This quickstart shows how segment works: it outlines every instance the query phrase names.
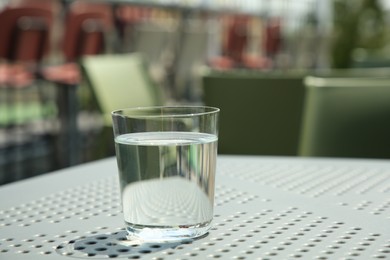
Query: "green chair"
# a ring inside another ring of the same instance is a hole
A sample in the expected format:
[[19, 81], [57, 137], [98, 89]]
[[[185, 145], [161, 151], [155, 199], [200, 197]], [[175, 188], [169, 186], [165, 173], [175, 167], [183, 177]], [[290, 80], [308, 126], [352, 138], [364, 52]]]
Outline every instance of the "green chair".
[[130, 54], [97, 55], [84, 57], [81, 61], [81, 65], [83, 69], [83, 74], [92, 90], [98, 105], [104, 117], [104, 121], [105, 125], [111, 127], [112, 123], [111, 116], [111, 111], [128, 107], [147, 106], [162, 105], [164, 101], [163, 94], [159, 86], [155, 85], [148, 73], [146, 65], [141, 54], [134, 53]]
[[[82, 69], [83, 75], [88, 87], [82, 86], [79, 90], [84, 90], [87, 94], [79, 95], [81, 100], [88, 100], [88, 107], [92, 102], [92, 107], [95, 111], [96, 104], [103, 117], [104, 125], [99, 132], [91, 134], [98, 135], [93, 139], [98, 141], [92, 144], [84, 151], [86, 160], [92, 160], [114, 155], [114, 139], [113, 135], [111, 113], [112, 111], [128, 107], [164, 105], [164, 96], [159, 86], [155, 84], [149, 76], [146, 64], [142, 55], [137, 53], [130, 54], [108, 54], [83, 57], [80, 62]], [[87, 135], [84, 139], [90, 139], [88, 132]], [[82, 132], [80, 136], [85, 136]]]
[[220, 107], [219, 153], [224, 154], [289, 155], [297, 155], [299, 136], [299, 130], [301, 123], [301, 115], [304, 97], [303, 75], [299, 73], [284, 74], [280, 73], [263, 73], [251, 71], [234, 70], [225, 72], [211, 71], [206, 71], [202, 78], [203, 100], [206, 105]]
[[335, 75], [330, 74], [325, 76], [310, 76], [305, 79], [306, 93], [300, 142], [299, 155], [306, 156], [337, 157], [368, 158], [390, 158], [390, 84], [389, 69], [386, 74], [381, 72], [372, 74], [368, 72], [343, 74], [339, 73]]

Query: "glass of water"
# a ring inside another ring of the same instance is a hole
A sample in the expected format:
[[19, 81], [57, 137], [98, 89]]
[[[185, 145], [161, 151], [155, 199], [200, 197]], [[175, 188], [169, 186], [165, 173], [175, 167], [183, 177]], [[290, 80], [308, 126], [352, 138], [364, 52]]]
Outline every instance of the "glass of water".
[[129, 237], [144, 240], [165, 241], [198, 237], [206, 234], [210, 228], [213, 217], [214, 195], [218, 134], [218, 122], [219, 108], [200, 106], [174, 106], [172, 107], [144, 107], [123, 109], [112, 112], [114, 136], [121, 192], [122, 207], [126, 226]]

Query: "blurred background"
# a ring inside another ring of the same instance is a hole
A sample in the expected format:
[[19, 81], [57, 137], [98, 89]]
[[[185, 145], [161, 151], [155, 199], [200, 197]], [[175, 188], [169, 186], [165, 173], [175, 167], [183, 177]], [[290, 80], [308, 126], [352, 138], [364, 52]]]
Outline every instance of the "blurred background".
[[[0, 0], [0, 185], [45, 173], [115, 155], [109, 112], [116, 108], [147, 105], [203, 104], [221, 107], [219, 154], [355, 157], [390, 158], [390, 131], [375, 122], [390, 122], [389, 108], [390, 42], [390, 1], [382, 0], [152, 0], [145, 1], [127, 0], [100, 1], [41, 0]], [[360, 120], [366, 113], [369, 121], [349, 123], [344, 137], [335, 138], [338, 131], [326, 128], [332, 123], [317, 124], [324, 108], [326, 120], [338, 115], [335, 122], [347, 122], [340, 117], [345, 112], [346, 118], [356, 118], [350, 115], [355, 106]], [[315, 154], [313, 146], [325, 147], [318, 140], [331, 144], [333, 139], [337, 145], [367, 124], [373, 127], [345, 144], [351, 150], [341, 153], [327, 151]], [[333, 88], [360, 85], [360, 90], [341, 94], [336, 101], [330, 99], [337, 95]], [[323, 94], [316, 93], [319, 86], [332, 88], [327, 92], [330, 107], [322, 107]], [[332, 136], [321, 138], [319, 129]], [[367, 93], [362, 91], [363, 87], [370, 87]], [[350, 110], [342, 112], [346, 106]]]

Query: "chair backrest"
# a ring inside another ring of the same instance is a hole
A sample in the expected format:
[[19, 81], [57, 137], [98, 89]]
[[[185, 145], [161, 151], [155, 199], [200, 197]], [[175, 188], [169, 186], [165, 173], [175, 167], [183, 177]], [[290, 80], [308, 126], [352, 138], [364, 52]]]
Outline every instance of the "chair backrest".
[[303, 76], [299, 75], [266, 74], [256, 72], [208, 72], [203, 77], [203, 88], [204, 104], [211, 106], [215, 106], [220, 108], [219, 152], [225, 154], [247, 154], [270, 155], [296, 155], [298, 147], [299, 128], [301, 123], [301, 114], [304, 96]]
[[84, 55], [93, 55], [103, 53], [106, 46], [106, 36], [112, 27], [113, 18], [112, 16], [112, 12], [109, 5], [103, 4], [90, 3], [83, 1], [75, 1], [70, 5], [66, 15], [65, 24], [65, 28], [63, 44], [63, 53], [67, 61], [74, 61]]
[[338, 75], [337, 77], [329, 75], [326, 77], [310, 76], [305, 79], [306, 91], [306, 98], [304, 108], [299, 154], [303, 156], [368, 158], [390, 158], [390, 77], [387, 69], [387, 76], [370, 76], [362, 74], [345, 76]]
[[1, 57], [10, 61], [27, 62], [37, 62], [41, 60], [44, 54], [49, 49], [49, 34], [53, 19], [51, 10], [46, 8], [41, 8], [37, 6], [11, 6], [7, 7], [0, 12], [0, 37], [1, 41], [0, 48], [0, 57]]
[[224, 54], [228, 56], [234, 60], [240, 62], [247, 46], [249, 38], [248, 37], [248, 26], [249, 18], [245, 16], [236, 16], [231, 18], [230, 24], [228, 26], [226, 38], [226, 42], [224, 48]]
[[125, 54], [101, 55], [87, 56], [81, 59], [81, 64], [85, 77], [92, 88], [98, 104], [103, 114], [105, 123], [108, 127], [112, 124], [111, 117], [111, 112], [118, 109], [129, 107], [163, 105], [163, 96], [159, 87], [154, 84], [149, 76], [145, 64], [141, 55], [136, 53], [131, 54]]
[[265, 25], [264, 40], [264, 48], [266, 55], [270, 57], [274, 57], [280, 50], [281, 46], [282, 32], [281, 26], [281, 22], [279, 18], [272, 18], [267, 21], [266, 27]]

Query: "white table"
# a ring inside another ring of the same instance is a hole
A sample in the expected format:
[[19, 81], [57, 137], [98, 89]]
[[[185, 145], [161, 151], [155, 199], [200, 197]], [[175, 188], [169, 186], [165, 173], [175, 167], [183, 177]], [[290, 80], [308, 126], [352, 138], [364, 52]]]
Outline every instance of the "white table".
[[299, 259], [363, 259], [390, 258], [390, 160], [376, 160], [312, 159], [279, 157], [219, 156], [216, 183], [216, 202], [214, 226], [207, 236], [198, 240], [169, 245], [165, 248], [159, 245], [139, 245], [129, 251], [110, 242], [120, 240], [124, 233], [118, 192], [116, 163], [114, 158], [107, 159], [67, 169], [31, 179], [0, 187], [0, 259], [66, 259], [63, 255], [95, 259], [121, 258], [132, 259]]

